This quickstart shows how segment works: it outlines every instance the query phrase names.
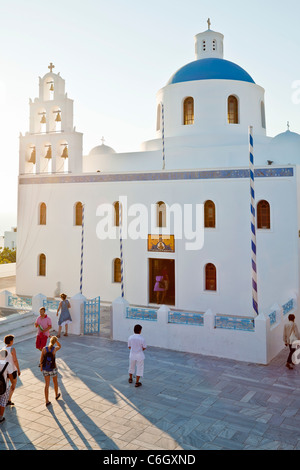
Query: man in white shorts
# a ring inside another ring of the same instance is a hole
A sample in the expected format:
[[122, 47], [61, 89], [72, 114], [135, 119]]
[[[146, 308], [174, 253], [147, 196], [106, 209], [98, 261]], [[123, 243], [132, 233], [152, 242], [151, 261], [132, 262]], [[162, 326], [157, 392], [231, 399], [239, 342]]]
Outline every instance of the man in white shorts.
[[6, 420], [5, 419], [3, 415], [4, 415], [5, 408], [7, 403], [10, 391], [9, 379], [10, 381], [14, 380], [12, 376], [13, 370], [12, 366], [6, 358], [8, 354], [8, 352], [4, 349], [3, 348], [0, 352], [0, 373], [1, 373], [5, 367], [5, 369], [3, 373], [3, 377], [6, 383], [6, 390], [4, 394], [0, 395], [0, 423], [1, 423]]
[[144, 339], [142, 335], [141, 336], [142, 326], [140, 325], [135, 325], [134, 330], [134, 334], [129, 337], [128, 342], [128, 348], [130, 349], [129, 362], [129, 383], [132, 383], [133, 379], [132, 378], [136, 368], [136, 380], [135, 387], [139, 387], [143, 384], [140, 381], [140, 377], [143, 377], [144, 367], [144, 360], [145, 358], [144, 351], [146, 348], [146, 344]]

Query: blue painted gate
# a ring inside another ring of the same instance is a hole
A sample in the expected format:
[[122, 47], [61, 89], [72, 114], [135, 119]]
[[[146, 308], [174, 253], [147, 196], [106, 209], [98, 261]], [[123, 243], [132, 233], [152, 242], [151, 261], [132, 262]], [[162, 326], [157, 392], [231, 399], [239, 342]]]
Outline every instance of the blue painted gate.
[[96, 298], [91, 300], [84, 301], [84, 334], [99, 334], [100, 330], [100, 297]]

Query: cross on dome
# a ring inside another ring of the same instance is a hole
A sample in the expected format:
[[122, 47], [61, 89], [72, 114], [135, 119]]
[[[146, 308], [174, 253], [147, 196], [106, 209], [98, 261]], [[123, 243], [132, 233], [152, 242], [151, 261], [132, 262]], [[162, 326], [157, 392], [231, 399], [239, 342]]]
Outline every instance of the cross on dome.
[[207, 21], [208, 25], [208, 29], [210, 30], [211, 22], [209, 17]]
[[54, 67], [55, 69], [55, 67], [51, 61], [50, 64], [48, 67], [48, 69], [49, 67], [51, 74]]

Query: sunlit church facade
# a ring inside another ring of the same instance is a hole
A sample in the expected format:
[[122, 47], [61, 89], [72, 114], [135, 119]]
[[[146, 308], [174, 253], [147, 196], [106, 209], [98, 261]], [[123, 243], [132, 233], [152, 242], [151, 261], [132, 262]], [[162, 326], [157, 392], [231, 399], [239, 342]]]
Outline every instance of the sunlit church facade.
[[[266, 127], [265, 92], [243, 68], [224, 59], [224, 35], [210, 29], [210, 23], [207, 30], [195, 36], [195, 60], [181, 67], [156, 94], [156, 110], [153, 140], [142, 143], [139, 152], [119, 154], [103, 142], [83, 156], [83, 134], [75, 129], [73, 117], [73, 100], [67, 96], [64, 80], [50, 63], [48, 73], [39, 79], [38, 97], [30, 101], [29, 131], [20, 136], [18, 203], [17, 295], [43, 294], [52, 298], [58, 285], [69, 297], [78, 294], [80, 285], [81, 257], [83, 249], [83, 294], [88, 298], [100, 296], [102, 300], [110, 302], [121, 295], [122, 279], [125, 297], [131, 305], [156, 305], [155, 278], [165, 269], [169, 281], [164, 303], [178, 309], [201, 312], [211, 309], [215, 313], [252, 316], [252, 274], [250, 210], [249, 155], [248, 135], [249, 125], [253, 127], [254, 144], [257, 239], [257, 265], [259, 310], [269, 312], [274, 304], [281, 305], [292, 297], [297, 299], [299, 292], [299, 211], [298, 178], [300, 158], [300, 135], [288, 130], [272, 138], [267, 136]], [[164, 234], [168, 207], [193, 207], [202, 206], [203, 245], [195, 249], [186, 249], [186, 239], [178, 236], [174, 225], [168, 235]], [[154, 206], [154, 226], [149, 223], [147, 237], [124, 237], [120, 253], [120, 227], [119, 208], [121, 199], [128, 205], [122, 205], [123, 217], [127, 214], [130, 222], [130, 208], [138, 202], [148, 209], [149, 217]], [[99, 238], [100, 206], [111, 205], [116, 237]]]

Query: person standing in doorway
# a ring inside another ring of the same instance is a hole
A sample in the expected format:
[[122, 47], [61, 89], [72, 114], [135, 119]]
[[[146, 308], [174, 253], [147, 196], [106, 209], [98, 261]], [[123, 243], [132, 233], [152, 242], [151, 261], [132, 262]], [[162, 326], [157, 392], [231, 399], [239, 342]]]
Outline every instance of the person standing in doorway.
[[7, 404], [6, 406], [13, 406], [14, 404], [11, 400], [11, 399], [16, 387], [18, 375], [19, 377], [21, 373], [19, 365], [15, 348], [13, 346], [14, 340], [14, 336], [12, 335], [8, 335], [4, 337], [5, 348], [8, 353], [7, 357], [7, 361], [9, 362], [12, 367], [12, 377], [10, 391]]
[[67, 298], [66, 294], [60, 294], [61, 299], [62, 299], [58, 307], [56, 316], [57, 315], [58, 316], [60, 310], [61, 310], [61, 314], [60, 314], [58, 322], [59, 328], [57, 337], [60, 338], [61, 331], [63, 326], [65, 326], [65, 331], [64, 336], [68, 336], [68, 324], [72, 322], [72, 319], [69, 310], [71, 307], [70, 303], [67, 299]]
[[165, 286], [164, 277], [162, 273], [160, 275], [156, 276], [154, 288], [154, 292], [156, 292], [156, 303], [158, 304], [163, 301], [161, 300], [164, 298]]
[[289, 369], [293, 369], [293, 366], [292, 357], [297, 348], [293, 347], [293, 342], [300, 339], [298, 328], [295, 322], [295, 315], [291, 313], [288, 317], [289, 322], [284, 325], [283, 338], [283, 340], [286, 346], [289, 346], [289, 354], [287, 359], [286, 366]]
[[163, 293], [162, 300], [162, 305], [165, 301], [165, 297], [166, 299], [167, 292], [169, 288], [169, 279], [168, 270], [166, 266], [165, 265], [162, 271], [164, 285], [164, 289], [165, 289]]
[[39, 311], [40, 315], [35, 323], [35, 327], [38, 328], [38, 332], [36, 340], [36, 348], [41, 351], [42, 351], [43, 348], [47, 343], [48, 338], [50, 334], [50, 330], [52, 327], [52, 323], [50, 317], [46, 316], [46, 311], [44, 307], [41, 307]]
[[143, 384], [140, 381], [140, 377], [143, 377], [144, 367], [144, 360], [145, 358], [144, 351], [146, 348], [146, 344], [144, 339], [142, 335], [141, 336], [142, 326], [140, 325], [134, 325], [134, 334], [129, 337], [128, 342], [128, 348], [130, 349], [129, 362], [129, 383], [133, 383], [133, 375], [136, 369], [136, 380], [135, 387], [139, 387]]

